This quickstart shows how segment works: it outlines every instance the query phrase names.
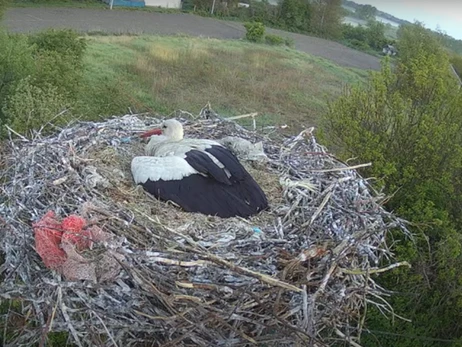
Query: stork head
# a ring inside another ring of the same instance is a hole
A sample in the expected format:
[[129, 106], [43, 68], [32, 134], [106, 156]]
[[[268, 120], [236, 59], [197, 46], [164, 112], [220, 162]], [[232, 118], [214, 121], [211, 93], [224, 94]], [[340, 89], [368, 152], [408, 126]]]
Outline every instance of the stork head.
[[162, 135], [166, 137], [171, 140], [177, 141], [182, 140], [184, 135], [183, 128], [182, 124], [178, 121], [174, 119], [168, 119], [161, 124], [160, 128], [156, 128], [148, 131], [140, 135], [143, 138], [150, 137], [154, 135]]

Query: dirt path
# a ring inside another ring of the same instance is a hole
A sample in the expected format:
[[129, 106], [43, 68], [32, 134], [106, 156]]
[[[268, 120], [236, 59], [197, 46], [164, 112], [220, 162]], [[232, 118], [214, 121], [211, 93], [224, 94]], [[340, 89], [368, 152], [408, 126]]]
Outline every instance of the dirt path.
[[[225, 21], [186, 14], [168, 14], [137, 11], [64, 8], [12, 8], [7, 11], [4, 22], [8, 30], [15, 32], [30, 32], [50, 28], [71, 28], [81, 31], [99, 31], [111, 33], [144, 33], [166, 35], [182, 33], [194, 36], [199, 36], [228, 39], [238, 39], [244, 37], [245, 31], [241, 23]], [[337, 43], [330, 41], [298, 34], [294, 34], [268, 28], [268, 32], [275, 33], [282, 36], [289, 36], [293, 38], [297, 49], [306, 53], [329, 59], [342, 66], [364, 69], [380, 69], [379, 59], [370, 55], [354, 50]]]

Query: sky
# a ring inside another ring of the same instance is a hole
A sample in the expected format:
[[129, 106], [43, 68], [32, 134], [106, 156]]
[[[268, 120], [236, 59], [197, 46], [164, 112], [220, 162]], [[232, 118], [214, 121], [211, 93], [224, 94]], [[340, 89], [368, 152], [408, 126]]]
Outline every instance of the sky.
[[369, 4], [376, 7], [380, 11], [388, 13], [398, 18], [413, 22], [416, 20], [424, 22], [426, 27], [434, 30], [438, 26], [443, 31], [454, 38], [462, 40], [462, 0], [441, 0], [437, 1], [433, 0], [352, 0], [357, 3], [362, 4]]

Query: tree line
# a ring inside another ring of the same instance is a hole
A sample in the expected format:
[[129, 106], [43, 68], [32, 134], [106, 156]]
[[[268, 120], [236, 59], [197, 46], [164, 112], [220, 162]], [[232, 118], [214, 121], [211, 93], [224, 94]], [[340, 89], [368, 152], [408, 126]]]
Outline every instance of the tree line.
[[381, 51], [384, 45], [393, 42], [385, 38], [385, 25], [374, 21], [370, 22], [367, 26], [357, 27], [343, 24], [344, 10], [342, 6], [342, 0], [282, 0], [276, 5], [270, 3], [266, 0], [260, 1], [248, 0], [248, 7], [241, 6], [238, 0], [223, 1], [219, 0], [186, 0], [183, 5], [183, 9], [204, 15], [211, 15], [213, 7], [213, 16], [232, 18], [248, 22], [260, 22], [267, 26], [278, 28], [288, 31], [309, 34], [344, 42], [359, 49]]

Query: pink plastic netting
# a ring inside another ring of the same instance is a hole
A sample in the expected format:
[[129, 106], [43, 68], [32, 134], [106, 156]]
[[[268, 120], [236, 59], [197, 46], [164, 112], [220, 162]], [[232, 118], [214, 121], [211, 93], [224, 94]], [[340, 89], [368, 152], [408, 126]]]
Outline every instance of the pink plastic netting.
[[60, 222], [56, 217], [54, 211], [48, 211], [39, 222], [33, 224], [35, 236], [35, 244], [36, 250], [44, 262], [45, 266], [58, 272], [65, 276], [69, 280], [87, 280], [100, 281], [112, 278], [118, 274], [120, 270], [120, 265], [118, 261], [124, 259], [120, 254], [116, 254], [106, 250], [97, 257], [92, 257], [91, 252], [84, 252], [93, 248], [94, 242], [110, 242], [112, 238], [110, 234], [105, 232], [95, 225], [87, 227], [87, 221], [82, 217], [75, 215], [71, 215], [65, 218]]

